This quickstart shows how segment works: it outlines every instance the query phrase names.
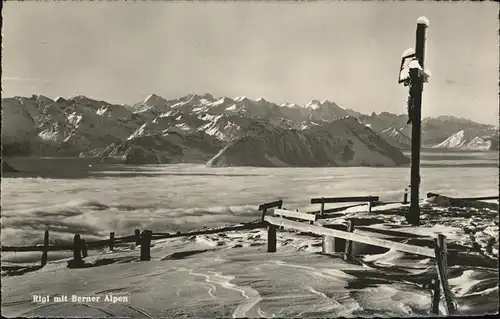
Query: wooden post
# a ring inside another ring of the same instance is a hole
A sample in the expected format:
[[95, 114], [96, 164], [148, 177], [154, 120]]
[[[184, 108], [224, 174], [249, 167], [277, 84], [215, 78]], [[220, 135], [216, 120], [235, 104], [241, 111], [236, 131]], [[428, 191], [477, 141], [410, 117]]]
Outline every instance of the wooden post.
[[444, 297], [445, 303], [447, 309], [448, 315], [453, 315], [456, 309], [453, 300], [452, 293], [449, 286], [447, 272], [447, 250], [445, 241], [446, 237], [442, 234], [438, 234], [438, 238], [434, 238], [435, 244], [435, 254], [438, 274], [439, 276], [439, 280]]
[[263, 210], [261, 219], [261, 223], [264, 223], [264, 219], [267, 213], [267, 207], [264, 207]]
[[270, 224], [268, 226], [268, 247], [267, 252], [270, 253], [276, 252], [277, 250], [276, 245], [277, 247], [277, 226]]
[[440, 290], [440, 283], [439, 276], [436, 276], [436, 278], [432, 279], [431, 286], [432, 296], [431, 313], [434, 314], [439, 315], [439, 304], [441, 291]]
[[368, 212], [370, 212], [371, 214], [372, 208], [372, 200], [370, 195], [369, 206]]
[[80, 243], [81, 245], [82, 253], [82, 257], [84, 258], [88, 256], [88, 254], [86, 242], [84, 239], [81, 239]]
[[322, 241], [322, 253], [327, 254], [333, 254], [335, 251], [335, 238], [331, 236], [323, 236]]
[[[352, 241], [348, 240], [346, 240], [345, 247], [344, 256], [344, 260], [348, 261], [349, 260], [351, 259], [352, 249], [352, 245], [353, 245]], [[353, 233], [352, 232], [354, 231], [354, 220], [350, 220], [348, 221], [347, 230], [345, 231]]]
[[[280, 209], [285, 209], [281, 206], [283, 206], [283, 202], [284, 201], [280, 200], [278, 205], [277, 208]], [[284, 227], [279, 228], [282, 229], [284, 229]], [[276, 249], [275, 250], [276, 252]]]
[[78, 265], [82, 264], [81, 251], [81, 239], [79, 234], [75, 234], [74, 236], [73, 251], [73, 263], [75, 266]]
[[141, 244], [141, 234], [139, 229], [135, 229], [135, 245], [137, 246]]
[[42, 267], [46, 265], [48, 260], [48, 256], [49, 240], [49, 232], [50, 231], [46, 230], [44, 236], [44, 248], [42, 254], [41, 261], [41, 265]]
[[[413, 98], [413, 109], [411, 113], [412, 130], [411, 161], [411, 190], [409, 215], [407, 217], [407, 221], [411, 224], [417, 226], [420, 224], [419, 190], [420, 184], [420, 160], [421, 138], [421, 112], [423, 85], [423, 77], [415, 74], [420, 71], [417, 69], [410, 69], [410, 76], [413, 82], [410, 88], [410, 94]], [[416, 36], [415, 56], [418, 60], [418, 61], [423, 73], [424, 65], [425, 45], [427, 24], [419, 19], [417, 23]]]
[[408, 204], [408, 190], [406, 187], [405, 190], [403, 200], [403, 204]]
[[110, 236], [109, 249], [111, 251], [113, 251], [114, 247], [114, 237], [115, 233], [114, 232], [110, 232]]
[[152, 232], [148, 230], [144, 230], [141, 237], [141, 253], [140, 260], [143, 261], [149, 261], [151, 260], [150, 251]]
[[320, 215], [323, 216], [324, 212], [324, 208], [325, 204], [326, 203], [322, 202], [321, 205]]
[[[325, 254], [332, 254], [342, 252], [342, 254], [345, 250], [345, 240], [340, 238], [336, 238], [332, 236], [329, 236], [323, 235], [322, 246], [322, 252]], [[332, 225], [323, 225], [323, 227], [331, 229], [341, 230], [342, 231], [346, 231], [346, 225], [338, 224], [334, 224]]]

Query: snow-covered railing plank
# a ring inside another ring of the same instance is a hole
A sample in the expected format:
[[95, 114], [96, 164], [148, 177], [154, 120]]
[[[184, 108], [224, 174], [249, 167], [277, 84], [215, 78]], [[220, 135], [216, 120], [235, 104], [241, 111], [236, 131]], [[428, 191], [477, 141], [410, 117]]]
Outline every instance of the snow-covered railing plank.
[[152, 233], [152, 240], [165, 239], [171, 238], [191, 236], [208, 234], [212, 234], [224, 232], [244, 230], [249, 230], [267, 227], [261, 223], [251, 223], [242, 225], [223, 227], [224, 228], [211, 229], [192, 231], [181, 233], [182, 232], [174, 233]]
[[393, 249], [431, 258], [435, 258], [435, 253], [433, 249], [425, 247], [422, 247], [405, 244], [392, 241], [349, 232], [326, 228], [321, 226], [312, 225], [271, 216], [266, 216], [265, 221], [275, 226], [295, 229], [304, 232], [309, 232], [314, 234], [339, 238], [349, 241], [354, 241], [374, 246], [383, 247], [389, 249]]
[[314, 214], [304, 213], [296, 211], [292, 211], [281, 209], [274, 209], [273, 214], [275, 216], [279, 216], [287, 218], [292, 218], [310, 221], [314, 222], [317, 220], [317, 216]]
[[494, 196], [490, 196], [470, 197], [451, 197], [435, 193], [430, 192], [428, 193], [427, 194], [427, 198], [435, 197], [437, 196], [446, 198], [451, 200], [460, 201], [473, 201], [492, 200], [498, 200], [499, 198], [499, 196], [498, 195]]

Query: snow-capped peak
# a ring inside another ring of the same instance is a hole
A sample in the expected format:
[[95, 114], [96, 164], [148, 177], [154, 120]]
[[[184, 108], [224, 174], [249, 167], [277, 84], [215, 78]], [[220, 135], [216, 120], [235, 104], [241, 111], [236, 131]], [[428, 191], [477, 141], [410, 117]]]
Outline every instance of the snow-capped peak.
[[285, 102], [281, 104], [280, 103], [280, 107], [295, 108], [301, 107], [300, 106], [294, 103], [291, 103]]
[[320, 107], [321, 107], [321, 102], [318, 100], [312, 100], [304, 107], [313, 108], [311, 109], [316, 109]]
[[212, 103], [213, 106], [215, 106], [219, 105], [226, 104], [234, 102], [231, 98], [226, 97], [222, 97], [224, 98], [221, 98], [215, 102]]
[[241, 97], [236, 97], [234, 100], [234, 101], [239, 102], [245, 101], [249, 100], [248, 97], [244, 96], [239, 96]]
[[464, 130], [461, 130], [451, 136], [444, 141], [434, 146], [434, 147], [439, 148], [460, 148], [465, 142], [464, 138], [465, 134]]

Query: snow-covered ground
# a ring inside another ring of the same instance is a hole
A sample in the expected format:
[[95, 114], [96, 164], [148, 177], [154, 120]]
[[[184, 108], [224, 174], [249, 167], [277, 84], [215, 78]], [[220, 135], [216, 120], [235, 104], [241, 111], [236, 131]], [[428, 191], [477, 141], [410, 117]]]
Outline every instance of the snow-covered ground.
[[[266, 230], [254, 230], [156, 241], [151, 249], [152, 261], [138, 262], [139, 249], [132, 245], [119, 247], [114, 251], [95, 252], [85, 259], [90, 268], [68, 269], [66, 259], [51, 262], [40, 270], [17, 276], [3, 277], [2, 312], [6, 316], [49, 317], [59, 316], [112, 317], [301, 317], [395, 317], [424, 316], [429, 314], [431, 298], [429, 289], [421, 285], [435, 273], [434, 260], [391, 250], [383, 253], [358, 256], [356, 262], [345, 262], [340, 258], [321, 254], [321, 239], [291, 232], [280, 232], [278, 238], [278, 253], [266, 253]], [[412, 244], [428, 241], [438, 233], [446, 234], [451, 256], [458, 250], [463, 254], [449, 260], [450, 285], [458, 307], [458, 315], [496, 313], [498, 308], [498, 271], [497, 267], [479, 266], [474, 260], [488, 260], [491, 265], [498, 257], [498, 226], [493, 225], [493, 219], [498, 225], [498, 213], [487, 209], [460, 209], [445, 207], [424, 207], [424, 225], [417, 228], [402, 225], [401, 204], [375, 207], [372, 214], [366, 213], [366, 207], [357, 207], [344, 212], [337, 218], [322, 220], [322, 223], [337, 223], [347, 216], [367, 221], [379, 218], [384, 220], [384, 228], [392, 228], [422, 236], [403, 241]], [[475, 225], [470, 229], [477, 238], [486, 234], [496, 239], [494, 254], [491, 258], [474, 251], [464, 230], [467, 225]], [[73, 295], [80, 297], [100, 296], [99, 300], [71, 301]], [[45, 303], [33, 301], [34, 296], [48, 296], [52, 299]], [[54, 302], [53, 297], [67, 295], [68, 302]], [[105, 298], [122, 298], [113, 303]]]

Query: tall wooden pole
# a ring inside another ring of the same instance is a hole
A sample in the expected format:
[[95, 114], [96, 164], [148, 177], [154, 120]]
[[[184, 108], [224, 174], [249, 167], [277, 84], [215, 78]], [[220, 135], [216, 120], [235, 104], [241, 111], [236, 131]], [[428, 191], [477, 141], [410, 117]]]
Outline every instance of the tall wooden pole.
[[[414, 85], [415, 94], [414, 99], [414, 107], [412, 113], [412, 135], [411, 158], [411, 183], [410, 206], [410, 214], [408, 220], [412, 225], [420, 225], [420, 219], [419, 195], [420, 179], [420, 160], [421, 138], [421, 111], [423, 84], [423, 76], [417, 76], [416, 79], [412, 85]], [[425, 46], [427, 23], [420, 18], [417, 23], [416, 36], [415, 57], [417, 58], [423, 74], [424, 63]]]

